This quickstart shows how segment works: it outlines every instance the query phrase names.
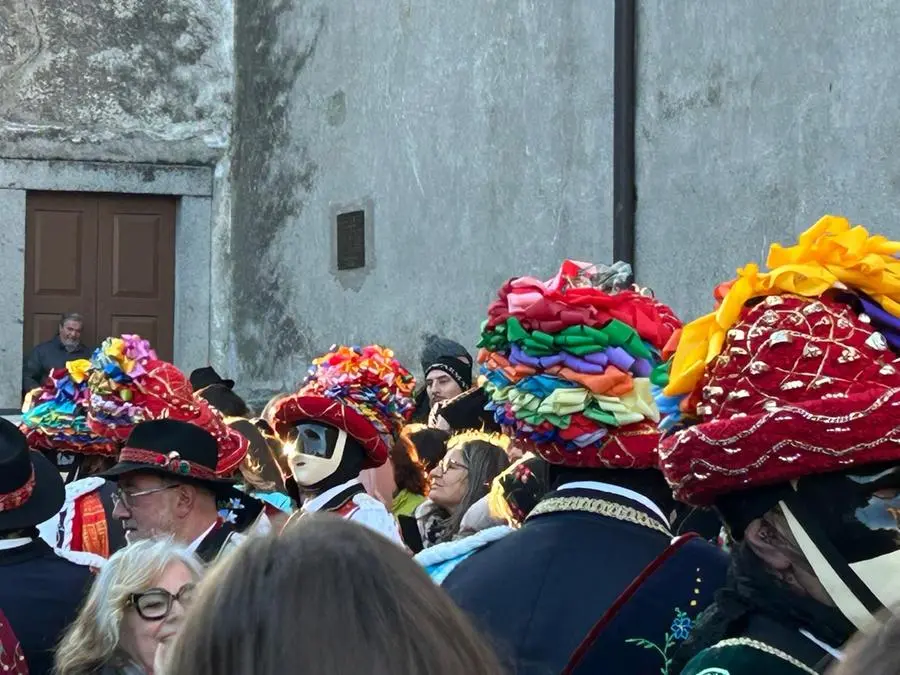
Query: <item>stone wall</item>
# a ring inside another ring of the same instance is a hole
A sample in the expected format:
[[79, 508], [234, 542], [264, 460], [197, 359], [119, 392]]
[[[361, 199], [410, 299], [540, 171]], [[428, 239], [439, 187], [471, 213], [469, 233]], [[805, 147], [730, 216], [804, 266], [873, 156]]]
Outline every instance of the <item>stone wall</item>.
[[900, 4], [887, 0], [819, 0], [796, 3], [762, 0], [751, 4], [713, 0], [640, 0], [639, 9], [637, 269], [642, 277], [687, 320], [713, 310], [712, 288], [748, 261], [764, 261], [771, 242], [789, 242], [826, 212], [837, 213], [900, 240], [897, 200], [900, 189], [900, 69], [900, 46], [895, 37], [900, 28]]
[[[269, 2], [237, 3], [233, 220], [227, 276], [231, 332], [221, 348], [226, 370], [261, 394], [295, 385], [312, 357], [339, 340], [354, 343], [377, 341], [393, 346], [410, 366], [416, 364], [423, 334], [432, 332], [455, 338], [474, 348], [480, 321], [492, 294], [510, 274], [552, 274], [564, 256], [604, 260], [611, 256], [611, 215], [613, 27], [612, 3], [462, 0], [452, 3], [387, 0], [383, 2]], [[332, 255], [335, 215], [344, 208], [364, 208], [371, 219], [370, 262], [363, 271], [338, 272]]]
[[233, 17], [231, 0], [7, 0], [0, 4], [0, 158], [83, 159], [135, 162], [214, 163], [227, 145], [232, 101]]

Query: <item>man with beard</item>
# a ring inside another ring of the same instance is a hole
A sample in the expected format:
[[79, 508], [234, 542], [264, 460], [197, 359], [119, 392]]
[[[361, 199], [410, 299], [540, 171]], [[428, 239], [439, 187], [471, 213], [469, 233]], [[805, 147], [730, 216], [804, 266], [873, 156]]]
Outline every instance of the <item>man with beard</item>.
[[23, 367], [23, 395], [33, 389], [38, 388], [51, 369], [65, 367], [67, 362], [79, 359], [90, 359], [92, 351], [81, 342], [81, 335], [83, 327], [83, 317], [76, 313], [68, 313], [61, 316], [58, 329], [58, 334], [51, 339], [36, 346], [25, 360]]
[[209, 563], [245, 539], [231, 523], [223, 521], [219, 516], [217, 500], [241, 497], [234, 487], [234, 481], [217, 477], [218, 445], [212, 434], [197, 425], [173, 419], [159, 419], [137, 424], [120, 453], [118, 464], [104, 474], [106, 478], [119, 482], [114, 497], [115, 507], [113, 516], [122, 522], [129, 542], [164, 535], [184, 543], [205, 562]]
[[739, 270], [737, 279], [717, 288], [718, 310], [685, 327], [677, 348], [660, 408], [671, 415], [663, 424], [677, 430], [660, 444], [660, 465], [678, 500], [699, 506], [714, 505], [730, 534], [732, 557], [728, 580], [672, 663], [670, 672], [784, 675], [823, 672], [855, 630], [866, 630], [900, 601], [900, 497], [900, 292], [900, 242], [873, 235], [842, 218], [826, 216], [801, 236], [794, 247], [771, 246], [766, 273], [751, 264]]

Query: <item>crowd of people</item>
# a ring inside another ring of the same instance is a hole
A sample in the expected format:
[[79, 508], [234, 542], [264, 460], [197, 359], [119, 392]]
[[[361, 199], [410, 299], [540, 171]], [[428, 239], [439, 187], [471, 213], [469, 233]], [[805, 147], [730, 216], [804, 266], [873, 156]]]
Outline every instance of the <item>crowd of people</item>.
[[112, 336], [91, 352], [80, 349], [78, 315], [61, 316], [59, 337], [29, 357], [23, 379], [27, 392], [20, 426], [0, 419], [0, 667], [4, 673], [203, 675], [310, 673], [525, 675], [604, 673], [682, 675], [898, 673], [896, 604], [900, 595], [900, 243], [827, 215], [789, 246], [773, 245], [765, 265], [749, 264], [715, 288], [713, 312], [686, 324], [650, 290], [634, 283], [629, 265], [564, 261], [553, 278], [510, 277], [484, 314], [477, 350], [431, 335], [422, 350], [420, 383], [386, 346], [337, 345], [315, 360], [295, 391], [278, 394], [257, 414], [235, 391], [237, 385], [206, 366], [185, 375], [138, 335]]

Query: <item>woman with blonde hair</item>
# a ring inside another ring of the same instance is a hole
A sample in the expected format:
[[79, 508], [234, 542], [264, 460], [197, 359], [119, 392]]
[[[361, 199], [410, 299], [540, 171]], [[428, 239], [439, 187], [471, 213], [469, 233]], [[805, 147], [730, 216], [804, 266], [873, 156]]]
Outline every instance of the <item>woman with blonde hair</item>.
[[78, 616], [61, 641], [55, 657], [55, 674], [60, 675], [131, 675], [152, 674], [155, 654], [161, 633], [166, 625], [179, 620], [202, 573], [202, 567], [197, 559], [187, 548], [168, 539], [149, 539], [134, 543], [114, 554], [102, 568]]

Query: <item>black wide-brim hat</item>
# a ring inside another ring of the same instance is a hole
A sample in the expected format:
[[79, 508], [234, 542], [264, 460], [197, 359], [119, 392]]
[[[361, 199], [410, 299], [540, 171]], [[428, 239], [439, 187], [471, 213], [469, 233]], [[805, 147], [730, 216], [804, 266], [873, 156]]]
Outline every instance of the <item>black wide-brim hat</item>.
[[147, 472], [188, 482], [206, 485], [212, 490], [234, 486], [235, 481], [230, 478], [218, 477], [215, 472], [218, 459], [218, 445], [214, 436], [201, 427], [184, 421], [169, 419], [160, 419], [138, 423], [133, 429], [119, 455], [119, 462], [99, 476], [114, 481], [126, 473]]
[[189, 380], [194, 393], [211, 385], [220, 384], [225, 386], [229, 389], [233, 389], [235, 384], [234, 380], [221, 378], [221, 377], [213, 367], [209, 366], [193, 370], [190, 374]]
[[40, 453], [29, 449], [25, 437], [16, 426], [0, 417], [0, 531], [12, 531], [35, 527], [58, 513], [65, 501], [65, 488], [62, 478], [54, 465]]

